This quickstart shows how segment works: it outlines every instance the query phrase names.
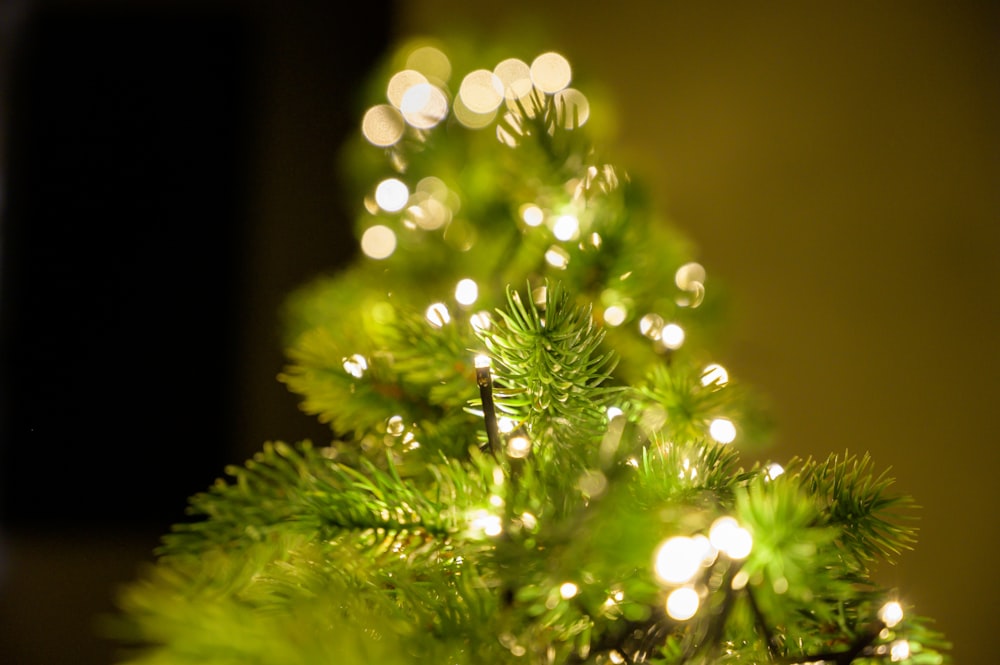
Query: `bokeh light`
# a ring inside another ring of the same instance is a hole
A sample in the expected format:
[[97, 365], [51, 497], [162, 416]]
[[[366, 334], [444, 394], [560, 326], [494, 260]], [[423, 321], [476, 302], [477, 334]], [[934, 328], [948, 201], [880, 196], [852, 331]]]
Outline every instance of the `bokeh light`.
[[407, 123], [417, 129], [431, 129], [441, 122], [448, 114], [448, 100], [442, 91], [437, 87], [429, 83], [419, 83], [408, 88], [403, 95], [399, 109]]
[[344, 358], [342, 361], [342, 366], [347, 373], [355, 378], [362, 378], [365, 372], [368, 368], [368, 364], [366, 358], [360, 354], [353, 354], [352, 356]]
[[466, 108], [476, 114], [486, 114], [495, 111], [504, 100], [504, 88], [501, 79], [490, 70], [480, 69], [471, 72], [464, 77], [460, 86], [458, 94]]
[[455, 299], [460, 305], [467, 306], [473, 305], [478, 298], [478, 284], [473, 280], [468, 278], [464, 278], [457, 283], [455, 291]]
[[396, 212], [404, 208], [409, 198], [409, 190], [406, 184], [400, 180], [395, 178], [389, 178], [380, 182], [377, 186], [375, 192], [375, 201], [381, 209], [387, 212]]
[[562, 126], [567, 129], [573, 129], [583, 126], [589, 118], [590, 112], [590, 103], [583, 93], [573, 88], [568, 88], [557, 92], [554, 96], [557, 110], [562, 121]]
[[396, 144], [403, 136], [405, 129], [405, 120], [400, 111], [388, 104], [382, 104], [371, 107], [364, 115], [362, 121], [362, 134], [369, 142], [378, 147], [387, 147]]
[[673, 350], [679, 349], [683, 344], [685, 340], [685, 332], [678, 324], [670, 323], [663, 327], [660, 334], [660, 342], [667, 348]]
[[736, 428], [733, 422], [725, 418], [717, 418], [712, 420], [709, 426], [709, 433], [712, 438], [719, 443], [724, 444], [732, 443], [735, 439], [737, 434]]
[[620, 326], [625, 320], [627, 316], [627, 311], [623, 306], [617, 305], [612, 305], [604, 309], [603, 317], [606, 324], [613, 327]]
[[697, 592], [693, 588], [684, 586], [674, 590], [668, 596], [666, 603], [666, 610], [668, 615], [673, 619], [679, 621], [684, 621], [690, 619], [697, 613], [700, 603], [700, 599]]
[[363, 233], [360, 243], [362, 251], [365, 255], [373, 259], [384, 259], [392, 255], [396, 248], [396, 236], [394, 231], [388, 227], [383, 225], [375, 225], [370, 227]]
[[709, 541], [714, 548], [725, 553], [729, 557], [736, 560], [744, 559], [751, 551], [753, 542], [751, 534], [739, 525], [735, 518], [724, 516], [714, 521], [709, 531]]
[[450, 313], [447, 307], [444, 303], [438, 302], [430, 305], [425, 312], [425, 318], [432, 327], [441, 328], [449, 323], [451, 319]]
[[572, 72], [570, 64], [566, 58], [557, 52], [547, 52], [536, 57], [530, 67], [530, 76], [534, 86], [544, 93], [556, 93], [568, 86], [572, 78]]
[[718, 364], [709, 364], [704, 369], [701, 376], [701, 384], [706, 387], [714, 385], [720, 387], [726, 385], [729, 380], [729, 375], [727, 370], [722, 366]]

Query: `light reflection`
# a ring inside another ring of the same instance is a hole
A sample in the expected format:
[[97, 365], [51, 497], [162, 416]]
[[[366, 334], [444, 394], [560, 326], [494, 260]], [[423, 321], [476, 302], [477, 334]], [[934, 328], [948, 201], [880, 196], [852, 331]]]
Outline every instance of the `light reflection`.
[[640, 332], [645, 336], [655, 341], [660, 338], [664, 324], [663, 318], [654, 313], [644, 315], [640, 320], [639, 325]]
[[675, 283], [677, 287], [683, 290], [690, 290], [695, 282], [696, 284], [703, 285], [706, 278], [706, 273], [704, 267], [700, 264], [696, 262], [690, 262], [681, 266], [675, 273]]
[[379, 183], [376, 188], [375, 193], [375, 200], [381, 209], [387, 212], [396, 212], [402, 209], [406, 205], [409, 195], [409, 190], [405, 183], [398, 179], [394, 178], [389, 178]]
[[392, 436], [398, 437], [402, 435], [405, 429], [405, 425], [402, 416], [398, 415], [394, 415], [387, 420], [386, 425], [386, 433]]
[[362, 124], [362, 132], [365, 138], [375, 146], [386, 147], [396, 144], [402, 137], [405, 130], [405, 122], [401, 113], [395, 108], [387, 103], [370, 107], [363, 117]]
[[557, 52], [548, 52], [537, 56], [533, 61], [530, 67], [530, 77], [535, 87], [546, 93], [556, 93], [568, 86], [572, 78], [572, 72], [570, 64], [566, 58]]
[[361, 237], [360, 244], [363, 253], [370, 258], [379, 260], [384, 259], [392, 255], [396, 248], [396, 235], [389, 227], [382, 225], [374, 225], [366, 230]]
[[692, 587], [681, 587], [671, 592], [667, 599], [666, 604], [667, 614], [676, 621], [684, 621], [691, 618], [696, 614], [700, 604], [700, 600], [697, 592]]

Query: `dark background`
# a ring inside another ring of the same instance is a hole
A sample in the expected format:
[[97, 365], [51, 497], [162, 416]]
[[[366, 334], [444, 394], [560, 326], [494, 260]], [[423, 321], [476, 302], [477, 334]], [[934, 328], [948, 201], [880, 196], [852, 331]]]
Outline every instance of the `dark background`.
[[686, 3], [461, 2], [457, 0], [379, 1], [339, 8], [332, 2], [133, 2], [0, 0], [0, 436], [0, 663], [111, 663], [111, 647], [94, 636], [93, 616], [110, 608], [115, 585], [130, 580], [170, 524], [182, 518], [185, 499], [268, 441], [322, 435], [274, 378], [282, 364], [277, 314], [282, 298], [297, 285], [353, 253], [334, 170], [335, 152], [359, 118], [355, 90], [393, 35], [437, 31], [465, 22], [488, 34], [540, 28], [586, 77], [604, 85], [614, 100], [618, 161], [652, 184], [665, 210], [697, 242], [711, 279], [725, 282], [734, 302], [727, 366], [771, 400], [779, 430], [768, 457], [869, 451], [923, 507], [919, 546], [881, 574], [954, 639], [959, 663], [994, 663], [988, 648], [998, 612], [997, 511], [1000, 284], [1000, 58], [998, 5], [986, 2]]

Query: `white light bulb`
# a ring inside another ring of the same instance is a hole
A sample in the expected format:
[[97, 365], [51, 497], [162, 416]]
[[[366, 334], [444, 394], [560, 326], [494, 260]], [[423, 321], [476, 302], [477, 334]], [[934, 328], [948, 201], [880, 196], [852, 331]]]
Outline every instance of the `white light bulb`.
[[709, 433], [712, 438], [719, 443], [724, 444], [732, 443], [735, 439], [737, 434], [735, 426], [731, 421], [725, 418], [717, 418], [712, 421], [709, 426]]
[[460, 305], [469, 306], [476, 302], [478, 295], [478, 286], [476, 282], [471, 279], [466, 278], [459, 281], [456, 287], [455, 294], [455, 299]]
[[896, 601], [891, 601], [882, 606], [878, 614], [881, 621], [889, 628], [895, 627], [904, 617], [904, 612], [900, 603]]
[[375, 191], [375, 200], [381, 209], [387, 212], [396, 212], [403, 209], [408, 201], [409, 195], [409, 191], [407, 185], [400, 180], [395, 178], [389, 178], [379, 183]]
[[693, 588], [685, 586], [672, 591], [668, 597], [666, 603], [667, 614], [672, 618], [679, 621], [684, 621], [689, 619], [696, 614], [700, 604], [700, 600], [697, 593]]

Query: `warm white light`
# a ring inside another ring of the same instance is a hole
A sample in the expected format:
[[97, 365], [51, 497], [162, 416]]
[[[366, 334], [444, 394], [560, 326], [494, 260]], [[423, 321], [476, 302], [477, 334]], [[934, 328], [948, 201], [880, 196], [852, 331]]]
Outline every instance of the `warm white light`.
[[402, 435], [405, 429], [405, 425], [402, 416], [398, 415], [394, 415], [387, 420], [386, 425], [386, 432], [391, 435], [397, 437]]
[[431, 129], [447, 116], [448, 102], [443, 92], [435, 86], [429, 83], [419, 83], [406, 90], [401, 100], [400, 109], [407, 123], [418, 129]]
[[565, 582], [560, 587], [559, 592], [561, 597], [568, 600], [576, 596], [579, 592], [578, 586], [572, 582]]
[[590, 110], [589, 101], [583, 93], [573, 88], [567, 88], [555, 94], [556, 107], [562, 122], [563, 127], [567, 129], [574, 129], [585, 124], [589, 118]]
[[675, 350], [679, 348], [683, 345], [685, 338], [685, 332], [679, 325], [672, 323], [666, 325], [662, 328], [660, 337], [664, 346], [669, 349]]
[[701, 378], [702, 385], [706, 387], [713, 384], [721, 387], [727, 384], [729, 380], [728, 371], [722, 366], [718, 364], [710, 364], [704, 368]]
[[531, 442], [527, 437], [521, 436], [514, 436], [509, 439], [507, 443], [507, 453], [510, 458], [521, 459], [527, 457], [530, 453], [532, 446]]
[[470, 318], [470, 323], [473, 329], [477, 331], [482, 331], [487, 330], [491, 327], [492, 321], [489, 312], [483, 311], [474, 313]]
[[474, 366], [477, 368], [487, 368], [491, 366], [491, 360], [489, 356], [483, 354], [475, 355], [474, 362]]
[[668, 597], [666, 603], [667, 614], [675, 620], [680, 621], [688, 620], [696, 614], [699, 607], [700, 601], [698, 594], [693, 588], [684, 586], [672, 591]]
[[478, 286], [476, 282], [471, 279], [466, 278], [459, 281], [456, 287], [455, 294], [455, 298], [458, 303], [465, 306], [471, 305], [478, 299]]
[[780, 464], [776, 463], [772, 463], [767, 466], [766, 471], [766, 475], [769, 480], [773, 480], [783, 474], [785, 470]]
[[384, 259], [392, 255], [396, 247], [396, 235], [389, 227], [382, 225], [374, 225], [366, 230], [361, 237], [360, 244], [363, 253], [367, 256], [373, 259]]
[[571, 81], [572, 73], [570, 64], [564, 56], [554, 52], [550, 52], [539, 55], [530, 65], [530, 76], [533, 83], [540, 91], [547, 93], [555, 93], [567, 87]]
[[558, 240], [565, 241], [569, 241], [575, 239], [579, 233], [579, 221], [574, 215], [562, 215], [556, 219], [553, 228], [553, 233]]
[[710, 528], [709, 541], [714, 548], [723, 552], [733, 559], [739, 560], [748, 556], [752, 548], [752, 536], [746, 529], [742, 528], [734, 518], [728, 516], [717, 519]]
[[500, 78], [490, 70], [480, 69], [469, 73], [464, 78], [459, 89], [459, 96], [466, 107], [474, 113], [485, 114], [496, 110], [504, 99], [504, 87]]
[[613, 327], [616, 327], [624, 323], [627, 315], [626, 309], [619, 305], [611, 305], [604, 310], [603, 316], [605, 323]]
[[380, 208], [387, 212], [396, 212], [405, 207], [409, 197], [409, 190], [406, 184], [395, 178], [389, 178], [379, 183], [375, 191], [375, 199]]
[[557, 246], [552, 246], [545, 252], [545, 258], [547, 263], [557, 269], [565, 269], [568, 265], [570, 257], [567, 251], [561, 247]]
[[450, 322], [450, 313], [445, 304], [439, 302], [429, 306], [425, 312], [425, 318], [432, 327], [441, 328]]
[[397, 109], [388, 104], [382, 104], [371, 107], [362, 118], [362, 133], [367, 140], [378, 147], [387, 147], [395, 144], [401, 139], [405, 130], [405, 122], [403, 117]]
[[347, 373], [356, 378], [361, 378], [368, 367], [366, 358], [360, 354], [354, 354], [351, 356], [343, 359], [343, 368]]
[[681, 266], [675, 273], [675, 283], [681, 290], [689, 290], [696, 288], [694, 284], [700, 285], [704, 283], [706, 277], [706, 273], [703, 266], [695, 262], [690, 262]]
[[390, 79], [387, 85], [386, 94], [389, 101], [397, 108], [401, 108], [403, 104], [403, 99], [406, 92], [415, 85], [428, 83], [425, 75], [417, 71], [410, 69], [405, 69], [394, 74]]
[[507, 434], [513, 432], [517, 425], [516, 421], [510, 418], [500, 417], [497, 422], [498, 426], [498, 430], [500, 433]]
[[481, 532], [488, 537], [495, 537], [500, 535], [503, 531], [500, 517], [484, 510], [482, 510], [473, 515], [470, 525], [473, 529]]
[[623, 415], [623, 411], [619, 407], [613, 406], [609, 406], [606, 411], [607, 419], [610, 421], [619, 416]]
[[880, 610], [878, 614], [881, 621], [889, 628], [895, 627], [904, 618], [904, 612], [900, 603], [896, 601], [889, 601]]
[[530, 69], [528, 64], [517, 58], [512, 58], [501, 61], [492, 71], [500, 80], [504, 88], [506, 99], [511, 100], [520, 99], [528, 95], [533, 87], [530, 78]]
[[724, 444], [732, 443], [735, 439], [737, 434], [735, 426], [731, 421], [725, 418], [717, 418], [712, 421], [709, 426], [709, 433], [712, 438], [719, 443]]
[[896, 662], [908, 659], [911, 652], [909, 644], [907, 640], [897, 640], [892, 643], [890, 647], [890, 653], [891, 661]]
[[406, 59], [406, 67], [416, 70], [430, 77], [446, 82], [451, 76], [451, 64], [446, 54], [435, 46], [426, 45], [414, 49]]
[[662, 543], [656, 551], [654, 562], [654, 571], [659, 579], [670, 584], [679, 584], [688, 582], [699, 572], [706, 557], [706, 549], [703, 543], [687, 537], [679, 536], [670, 538]]
[[650, 313], [642, 317], [639, 322], [639, 328], [641, 333], [645, 336], [656, 341], [660, 338], [664, 324], [662, 317], [654, 313]]
[[520, 211], [521, 217], [525, 224], [532, 227], [539, 226], [544, 220], [544, 213], [541, 208], [536, 205], [530, 204], [525, 204]]

